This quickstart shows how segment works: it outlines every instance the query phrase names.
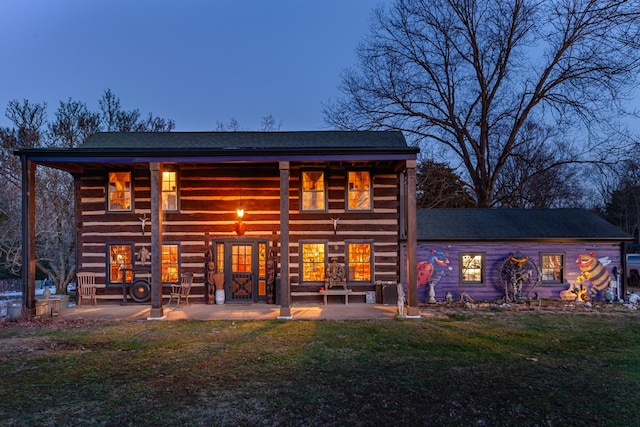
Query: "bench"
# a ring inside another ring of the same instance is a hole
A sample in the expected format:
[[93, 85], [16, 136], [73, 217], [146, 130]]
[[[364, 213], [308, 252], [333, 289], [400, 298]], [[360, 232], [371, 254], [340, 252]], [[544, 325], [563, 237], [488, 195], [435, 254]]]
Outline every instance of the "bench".
[[327, 305], [328, 303], [328, 295], [340, 295], [345, 297], [345, 305], [348, 305], [348, 297], [353, 295], [362, 296], [366, 296], [366, 291], [354, 291], [350, 289], [327, 289], [329, 290], [311, 291], [292, 291], [291, 294], [292, 298], [298, 296], [317, 296], [321, 295], [324, 296], [324, 304]]
[[354, 291], [350, 289], [328, 289], [319, 291], [320, 294], [324, 296], [324, 304], [327, 305], [328, 303], [328, 295], [340, 295], [345, 297], [345, 305], [348, 305], [348, 300], [349, 296], [358, 295], [362, 295], [366, 296], [366, 291]]

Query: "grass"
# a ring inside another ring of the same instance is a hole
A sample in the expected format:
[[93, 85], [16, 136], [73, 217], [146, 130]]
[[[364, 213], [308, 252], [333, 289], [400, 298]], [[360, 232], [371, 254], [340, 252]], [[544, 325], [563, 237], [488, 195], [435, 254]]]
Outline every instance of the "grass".
[[197, 425], [210, 426], [320, 426], [419, 425], [476, 426], [611, 426], [640, 425], [640, 318], [637, 314], [497, 313], [457, 316], [426, 320], [340, 321], [198, 321], [87, 323], [60, 320], [33, 324], [4, 322], [0, 328], [0, 424], [10, 426], [36, 425], [155, 426]]

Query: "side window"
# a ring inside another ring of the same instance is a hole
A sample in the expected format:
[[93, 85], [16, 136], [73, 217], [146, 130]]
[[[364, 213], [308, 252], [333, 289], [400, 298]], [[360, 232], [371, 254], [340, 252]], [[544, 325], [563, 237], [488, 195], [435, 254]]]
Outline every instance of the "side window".
[[224, 243], [217, 242], [216, 244], [215, 242], [215, 256], [216, 272], [224, 273], [225, 269], [225, 247]]
[[351, 281], [370, 282], [372, 281], [372, 244], [368, 242], [349, 242], [347, 245], [347, 266], [348, 276], [347, 280]]
[[132, 211], [132, 193], [131, 172], [109, 172], [108, 181], [108, 211]]
[[461, 284], [484, 284], [484, 275], [485, 271], [484, 264], [485, 258], [484, 254], [478, 253], [468, 253], [466, 254], [461, 254], [460, 262], [461, 268], [460, 275], [461, 273]]
[[541, 280], [542, 284], [559, 284], [564, 282], [564, 255], [560, 253], [541, 253], [540, 258]]
[[162, 171], [162, 206], [163, 210], [170, 211], [178, 211], [178, 188], [177, 171]]
[[325, 280], [326, 258], [326, 243], [310, 242], [302, 242], [300, 246], [301, 282], [317, 282]]
[[179, 280], [179, 261], [180, 257], [179, 246], [178, 244], [162, 244], [162, 257], [161, 261], [162, 267], [162, 283], [177, 283]]
[[303, 171], [301, 174], [301, 211], [322, 211], [326, 210], [326, 197], [325, 174], [321, 171]]
[[371, 210], [371, 182], [370, 173], [367, 171], [348, 171], [347, 194], [347, 210]]
[[107, 269], [108, 273], [107, 282], [109, 284], [121, 284], [123, 280], [123, 274], [126, 274], [126, 282], [131, 283], [131, 270], [125, 271], [122, 269], [131, 269], [133, 266], [133, 244], [126, 244], [114, 243], [107, 245], [108, 259], [109, 264]]

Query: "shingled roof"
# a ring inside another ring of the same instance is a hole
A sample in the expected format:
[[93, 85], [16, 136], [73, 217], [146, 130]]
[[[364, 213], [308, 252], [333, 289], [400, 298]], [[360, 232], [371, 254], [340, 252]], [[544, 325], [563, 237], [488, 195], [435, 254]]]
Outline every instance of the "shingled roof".
[[582, 241], [605, 240], [619, 242], [632, 240], [631, 236], [617, 227], [585, 209], [571, 208], [573, 209], [417, 209], [417, 233], [418, 241], [508, 241], [527, 240], [550, 241]]
[[96, 133], [77, 148], [85, 150], [160, 149], [210, 149], [215, 150], [236, 149], [281, 149], [292, 150], [312, 148], [317, 149], [343, 149], [347, 148], [370, 149], [383, 149], [388, 150], [407, 149], [406, 141], [401, 132], [397, 131], [297, 131], [295, 132], [166, 132], [162, 133], [140, 132], [106, 132]]

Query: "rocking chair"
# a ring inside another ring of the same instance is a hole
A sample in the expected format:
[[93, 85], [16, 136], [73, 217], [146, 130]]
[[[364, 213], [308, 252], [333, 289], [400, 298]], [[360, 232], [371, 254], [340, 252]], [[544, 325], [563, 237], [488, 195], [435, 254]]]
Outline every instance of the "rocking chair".
[[97, 305], [96, 291], [95, 280], [95, 274], [87, 272], [80, 272], [76, 274], [77, 278], [76, 294], [77, 296], [77, 305], [81, 306], [83, 300], [88, 299], [92, 301], [93, 305]]
[[189, 301], [190, 292], [193, 280], [193, 273], [188, 272], [181, 274], [181, 283], [171, 285], [171, 289], [170, 296], [169, 300], [167, 304], [170, 304], [173, 298], [176, 297], [176, 306], [179, 307], [180, 301], [181, 298], [185, 299], [188, 305]]

